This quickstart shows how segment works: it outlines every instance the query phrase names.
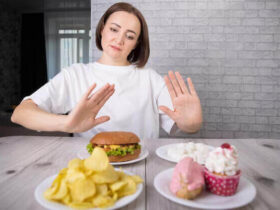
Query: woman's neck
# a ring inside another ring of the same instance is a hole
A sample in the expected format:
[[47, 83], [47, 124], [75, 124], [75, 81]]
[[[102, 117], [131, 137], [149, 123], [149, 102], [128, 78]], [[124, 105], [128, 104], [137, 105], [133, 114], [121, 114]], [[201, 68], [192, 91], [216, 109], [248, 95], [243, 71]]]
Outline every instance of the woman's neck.
[[127, 66], [131, 64], [126, 60], [119, 60], [110, 58], [103, 54], [97, 61], [98, 62], [102, 64], [116, 66]]

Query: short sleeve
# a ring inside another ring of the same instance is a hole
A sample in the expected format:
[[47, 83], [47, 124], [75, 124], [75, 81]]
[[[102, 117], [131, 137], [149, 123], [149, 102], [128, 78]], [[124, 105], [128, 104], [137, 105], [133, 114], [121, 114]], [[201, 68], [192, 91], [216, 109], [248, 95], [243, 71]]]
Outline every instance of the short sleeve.
[[[158, 106], [166, 106], [172, 110], [173, 110], [173, 107], [171, 99], [167, 88], [164, 83], [164, 85], [161, 91], [160, 92], [158, 99]], [[170, 117], [160, 110], [159, 111], [160, 126], [161, 126], [169, 135], [174, 124], [174, 122]]]
[[70, 110], [69, 95], [69, 85], [67, 84], [69, 80], [68, 78], [69, 76], [66, 69], [64, 69], [47, 83], [40, 88], [31, 95], [24, 98], [23, 100], [32, 99], [34, 102], [36, 104], [42, 109], [48, 112], [58, 114], [62, 114], [67, 112]]
[[[172, 110], [173, 110], [173, 107], [170, 95], [166, 86], [164, 80], [161, 75], [160, 75], [156, 72], [153, 70], [151, 70], [154, 80], [154, 84], [153, 88], [156, 90], [157, 106], [165, 106]], [[174, 122], [170, 117], [160, 110], [158, 110], [159, 112], [159, 126], [163, 128], [169, 135], [174, 124]]]

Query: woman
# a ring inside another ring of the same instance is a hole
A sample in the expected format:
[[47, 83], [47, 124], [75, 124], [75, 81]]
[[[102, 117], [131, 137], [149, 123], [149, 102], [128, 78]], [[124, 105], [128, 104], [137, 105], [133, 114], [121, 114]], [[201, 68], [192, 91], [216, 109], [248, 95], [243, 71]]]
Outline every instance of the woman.
[[[187, 79], [189, 90], [178, 72], [174, 73], [170, 71], [163, 79], [153, 70], [144, 68], [149, 56], [149, 41], [147, 25], [145, 19], [139, 11], [128, 3], [116, 3], [107, 10], [100, 20], [96, 30], [96, 45], [102, 51], [102, 55], [97, 62], [86, 64], [75, 64], [63, 70], [50, 81], [30, 96], [26, 97], [14, 111], [11, 120], [27, 128], [42, 131], [58, 131], [74, 133], [78, 136], [91, 137], [95, 134], [102, 131], [130, 131], [135, 133], [141, 138], [158, 138], [160, 126], [170, 134], [178, 128], [188, 133], [192, 133], [198, 131], [202, 123], [202, 114], [200, 102], [190, 78]], [[92, 92], [96, 87], [102, 87], [96, 91]]]

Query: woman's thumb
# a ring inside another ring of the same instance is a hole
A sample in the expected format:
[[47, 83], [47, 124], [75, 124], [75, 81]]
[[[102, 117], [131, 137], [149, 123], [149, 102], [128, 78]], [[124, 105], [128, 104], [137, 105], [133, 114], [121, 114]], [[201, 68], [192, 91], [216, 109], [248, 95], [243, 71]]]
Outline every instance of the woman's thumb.
[[172, 119], [174, 120], [173, 118], [173, 114], [174, 115], [172, 110], [165, 106], [159, 106], [159, 109], [166, 114]]
[[95, 125], [94, 126], [98, 125], [105, 122], [110, 120], [110, 117], [108, 116], [102, 116], [100, 117], [95, 119]]

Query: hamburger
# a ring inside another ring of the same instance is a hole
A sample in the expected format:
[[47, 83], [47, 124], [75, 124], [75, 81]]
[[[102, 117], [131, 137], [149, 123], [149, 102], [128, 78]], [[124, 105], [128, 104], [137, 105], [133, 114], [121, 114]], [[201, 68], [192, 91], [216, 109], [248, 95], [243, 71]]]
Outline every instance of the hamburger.
[[141, 145], [139, 144], [140, 140], [137, 135], [131, 132], [125, 132], [118, 131], [114, 132], [101, 132], [97, 134], [91, 139], [89, 144], [87, 145], [87, 149], [90, 155], [95, 147], [99, 147], [103, 148], [108, 156], [110, 162], [122, 162], [131, 160], [136, 159], [139, 155], [141, 151]]

